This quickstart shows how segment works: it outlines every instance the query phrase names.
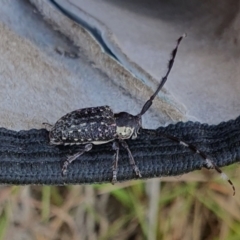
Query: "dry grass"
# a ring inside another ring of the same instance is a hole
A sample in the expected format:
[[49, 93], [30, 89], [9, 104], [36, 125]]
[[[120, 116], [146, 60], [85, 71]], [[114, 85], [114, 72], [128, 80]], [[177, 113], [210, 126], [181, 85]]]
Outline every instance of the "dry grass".
[[[0, 202], [0, 239], [23, 240], [31, 239], [42, 240], [49, 239], [60, 240], [98, 239], [102, 240], [117, 239], [161, 239], [168, 240], [188, 239], [195, 240], [206, 239], [232, 240], [240, 238], [240, 186], [236, 178], [232, 178], [235, 184], [237, 192], [234, 198], [231, 194], [231, 187], [220, 179], [204, 181], [206, 175], [211, 176], [213, 172], [199, 171], [176, 178], [163, 178], [160, 186], [159, 180], [143, 181], [131, 181], [115, 185], [108, 184], [88, 186], [69, 186], [61, 187], [37, 186], [11, 187], [7, 186], [1, 187]], [[239, 176], [240, 170], [234, 166], [227, 169], [230, 176]]]

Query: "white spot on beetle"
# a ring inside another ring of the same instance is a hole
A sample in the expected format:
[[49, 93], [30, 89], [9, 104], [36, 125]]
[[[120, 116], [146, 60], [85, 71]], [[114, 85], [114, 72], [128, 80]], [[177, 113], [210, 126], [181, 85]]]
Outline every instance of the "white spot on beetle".
[[214, 168], [212, 161], [207, 158], [206, 160], [207, 166], [207, 167], [212, 168]]
[[186, 143], [182, 141], [179, 141], [179, 145], [180, 144], [186, 147], [188, 147], [190, 146]]
[[134, 131], [134, 128], [126, 127], [118, 127], [117, 125], [117, 135], [118, 135], [120, 139], [129, 139], [132, 135]]
[[229, 180], [229, 178], [225, 173], [221, 173], [221, 178], [225, 180]]
[[109, 139], [111, 140], [101, 141], [92, 141], [93, 144], [98, 145], [104, 144], [108, 142], [115, 140], [113, 139]]

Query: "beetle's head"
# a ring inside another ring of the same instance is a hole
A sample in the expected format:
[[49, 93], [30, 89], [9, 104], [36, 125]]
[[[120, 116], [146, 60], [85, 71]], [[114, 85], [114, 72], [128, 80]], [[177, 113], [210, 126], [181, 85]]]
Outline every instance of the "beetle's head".
[[114, 116], [116, 120], [117, 130], [117, 134], [120, 139], [127, 139], [131, 138], [133, 139], [137, 138], [137, 133], [138, 135], [139, 130], [142, 126], [142, 122], [141, 117], [140, 115], [134, 116], [126, 112], [119, 112], [121, 113], [114, 114]]

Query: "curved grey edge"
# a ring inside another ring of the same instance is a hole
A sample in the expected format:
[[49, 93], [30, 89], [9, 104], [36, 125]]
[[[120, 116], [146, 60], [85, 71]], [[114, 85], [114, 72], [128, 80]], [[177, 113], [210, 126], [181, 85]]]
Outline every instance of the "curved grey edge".
[[[70, 165], [66, 176], [61, 176], [61, 169], [67, 155], [75, 153], [78, 147], [50, 146], [48, 133], [45, 129], [22, 131], [17, 132], [0, 127], [0, 184], [15, 184], [19, 185], [28, 184], [42, 184], [53, 185], [76, 184], [89, 184], [96, 183], [111, 182], [112, 176], [112, 163], [114, 152], [111, 147], [111, 143], [96, 146], [89, 152], [84, 154]], [[155, 130], [142, 129], [137, 139], [128, 141], [129, 146], [144, 179], [166, 176], [174, 176], [179, 175], [203, 168], [208, 168], [205, 161], [198, 154], [194, 154], [190, 149], [183, 146], [178, 143], [165, 138], [163, 134], [175, 135], [181, 139], [196, 146], [207, 154], [217, 166], [221, 167], [239, 162], [240, 156], [240, 116], [236, 119], [216, 125], [210, 125], [191, 122], [172, 124], [166, 127], [161, 127]], [[121, 181], [136, 179], [135, 173], [129, 163], [128, 156], [125, 150], [121, 148], [120, 155], [118, 173], [118, 180]]]
[[[84, 50], [86, 55], [102, 70], [119, 86], [126, 90], [131, 89], [131, 94], [136, 98], [140, 100], [149, 98], [153, 93], [152, 89], [156, 88], [157, 81], [136, 64], [131, 61], [122, 51], [114, 39], [112, 32], [103, 24], [82, 10], [78, 8], [77, 14], [74, 14], [74, 10], [71, 6], [68, 1], [62, 1], [60, 6], [59, 1], [47, 0], [29, 0], [41, 13], [48, 22], [53, 25], [55, 29], [56, 29], [69, 38], [74, 42], [74, 44]], [[163, 113], [166, 121], [175, 121], [186, 120], [185, 110], [183, 106], [176, 102], [172, 96], [165, 91], [165, 93], [161, 92], [161, 97], [156, 98], [154, 105], [157, 111]], [[103, 46], [89, 29], [90, 28], [95, 29], [98, 34], [111, 51], [116, 57], [110, 56], [112, 55], [105, 51]], [[65, 8], [71, 8], [71, 13], [67, 10]], [[139, 96], [139, 92], [141, 92], [141, 96]], [[143, 83], [140, 79], [141, 79], [145, 82]]]
[[110, 29], [103, 24], [100, 20], [98, 20], [86, 12], [79, 8], [77, 9], [70, 1], [66, 0], [49, 0], [67, 16], [74, 21], [78, 23], [87, 30], [98, 43], [102, 50], [104, 51], [113, 58], [128, 71], [136, 78], [142, 80], [144, 84], [148, 85], [153, 83], [155, 84], [151, 86], [154, 88], [159, 82], [146, 72], [139, 66], [130, 60], [123, 52], [118, 44], [116, 39]]

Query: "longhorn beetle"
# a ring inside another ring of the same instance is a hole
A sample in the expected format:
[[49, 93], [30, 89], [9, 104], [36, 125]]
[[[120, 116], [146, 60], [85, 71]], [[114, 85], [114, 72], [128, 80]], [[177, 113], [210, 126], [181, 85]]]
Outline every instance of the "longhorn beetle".
[[[94, 145], [104, 144], [108, 142], [113, 142], [112, 148], [117, 152], [114, 155], [112, 184], [117, 183], [117, 174], [119, 154], [119, 149], [120, 145], [127, 150], [130, 163], [137, 176], [141, 177], [141, 173], [135, 162], [131, 152], [125, 140], [126, 139], [136, 139], [140, 128], [142, 128], [142, 117], [151, 106], [155, 98], [165, 83], [172, 68], [179, 45], [181, 41], [186, 35], [184, 33], [177, 41], [176, 46], [172, 52], [170, 60], [168, 64], [168, 69], [166, 74], [162, 79], [156, 91], [143, 106], [141, 112], [135, 116], [132, 115], [126, 112], [122, 112], [114, 114], [109, 106], [104, 106], [89, 108], [79, 109], [69, 113], [60, 118], [54, 125], [46, 124], [49, 131], [50, 144], [55, 145], [83, 145], [82, 149], [74, 155], [68, 157], [65, 161], [62, 168], [62, 173], [64, 176], [67, 172], [67, 166], [84, 153], [90, 151], [94, 143]], [[235, 192], [235, 188], [232, 182], [212, 160], [208, 158], [206, 154], [199, 150], [194, 145], [184, 142], [176, 137], [164, 133], [162, 136], [172, 140], [190, 149], [195, 153], [199, 154], [206, 162], [206, 167], [215, 169], [223, 178], [227, 180], [232, 187], [234, 196]]]

